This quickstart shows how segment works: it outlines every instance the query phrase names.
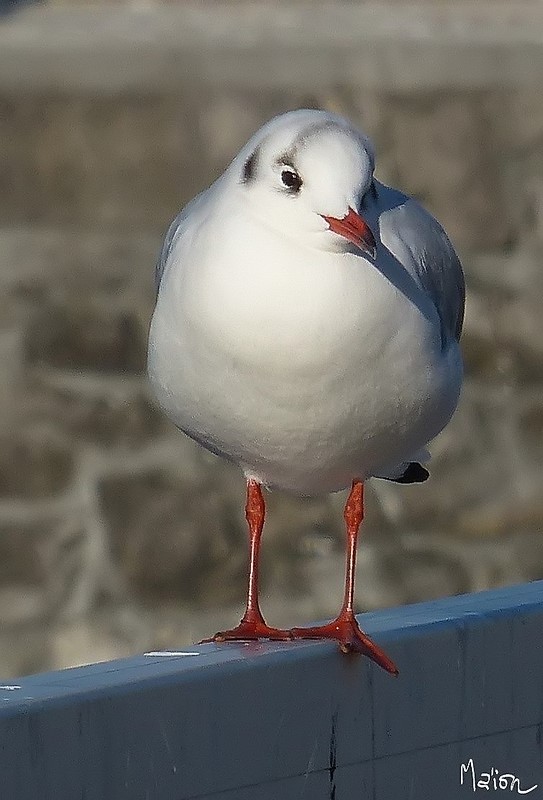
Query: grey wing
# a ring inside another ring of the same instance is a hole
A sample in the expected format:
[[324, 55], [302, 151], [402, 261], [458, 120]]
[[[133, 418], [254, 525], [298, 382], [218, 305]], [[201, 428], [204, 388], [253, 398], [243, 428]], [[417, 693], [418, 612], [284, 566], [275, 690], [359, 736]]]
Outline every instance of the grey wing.
[[167, 231], [166, 235], [162, 244], [161, 251], [155, 266], [155, 291], [158, 295], [159, 288], [170, 253], [171, 253], [174, 241], [181, 230], [187, 213], [188, 205], [177, 215], [171, 223]]
[[175, 243], [182, 236], [189, 233], [189, 227], [193, 230], [198, 223], [205, 205], [210, 190], [209, 189], [202, 192], [191, 200], [179, 213], [172, 221], [167, 231], [155, 268], [155, 288], [157, 295], [166, 268]]
[[402, 208], [404, 215], [404, 229], [410, 235], [402, 237], [413, 258], [413, 266], [424, 289], [431, 297], [439, 313], [445, 339], [460, 338], [464, 318], [465, 298], [465, 282], [461, 263], [447, 235], [439, 223], [417, 203], [410, 198]]

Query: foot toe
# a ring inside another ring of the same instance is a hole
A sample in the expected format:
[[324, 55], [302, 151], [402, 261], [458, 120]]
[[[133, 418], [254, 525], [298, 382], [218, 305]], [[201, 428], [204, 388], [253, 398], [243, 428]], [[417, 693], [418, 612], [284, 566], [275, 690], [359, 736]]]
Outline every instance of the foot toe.
[[270, 627], [264, 622], [246, 622], [242, 621], [239, 625], [232, 629], [225, 631], [219, 631], [213, 637], [203, 640], [201, 643], [209, 642], [222, 643], [229, 641], [252, 641], [262, 639], [284, 641], [292, 639], [290, 631]]
[[360, 628], [354, 616], [340, 616], [335, 620], [323, 626], [304, 628], [295, 628], [290, 631], [294, 639], [311, 639], [334, 640], [338, 641], [340, 649], [345, 654], [359, 653], [368, 657], [388, 672], [394, 675], [398, 675], [398, 669], [390, 658]]

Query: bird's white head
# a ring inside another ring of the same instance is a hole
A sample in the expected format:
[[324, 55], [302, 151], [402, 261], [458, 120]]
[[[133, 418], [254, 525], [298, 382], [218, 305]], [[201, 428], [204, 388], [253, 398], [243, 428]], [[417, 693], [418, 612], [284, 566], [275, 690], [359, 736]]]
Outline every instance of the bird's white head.
[[318, 110], [299, 110], [276, 117], [260, 129], [242, 150], [229, 169], [252, 213], [268, 226], [276, 228], [284, 235], [297, 239], [303, 238], [308, 245], [331, 251], [344, 251], [354, 245], [367, 256], [375, 257], [375, 238], [364, 217], [363, 206], [374, 201], [375, 187], [373, 179], [374, 155], [372, 143], [347, 120], [337, 115]]

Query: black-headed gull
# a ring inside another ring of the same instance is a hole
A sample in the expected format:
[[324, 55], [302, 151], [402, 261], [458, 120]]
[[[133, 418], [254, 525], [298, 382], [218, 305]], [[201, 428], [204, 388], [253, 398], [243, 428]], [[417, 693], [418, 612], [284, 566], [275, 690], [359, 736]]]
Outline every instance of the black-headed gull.
[[[262, 127], [209, 189], [199, 195], [171, 222], [156, 269], [157, 301], [150, 329], [148, 363], [150, 379], [162, 408], [181, 430], [210, 450], [241, 466], [247, 481], [246, 515], [250, 534], [250, 561], [246, 611], [238, 627], [214, 635], [213, 640], [326, 638], [339, 640], [343, 652], [363, 652], [391, 673], [398, 673], [393, 661], [358, 627], [353, 608], [356, 544], [363, 513], [363, 482], [374, 476], [403, 483], [423, 482], [429, 474], [419, 461], [428, 457], [425, 447], [447, 424], [457, 405], [463, 376], [459, 343], [464, 307], [464, 281], [460, 261], [440, 224], [413, 199], [375, 180], [373, 144], [346, 119], [324, 111], [300, 110], [278, 116]], [[308, 496], [351, 488], [344, 511], [347, 533], [347, 560], [344, 603], [336, 620], [324, 626], [284, 630], [268, 627], [260, 611], [258, 595], [259, 548], [265, 513], [262, 485]]]

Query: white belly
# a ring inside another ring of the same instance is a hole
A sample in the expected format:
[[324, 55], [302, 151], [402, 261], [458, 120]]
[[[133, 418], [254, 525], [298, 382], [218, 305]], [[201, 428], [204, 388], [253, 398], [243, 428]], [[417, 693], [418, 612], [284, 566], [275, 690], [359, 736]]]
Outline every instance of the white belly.
[[167, 291], [161, 291], [152, 322], [149, 345], [149, 376], [162, 407], [180, 428], [206, 446], [237, 463], [264, 484], [304, 494], [315, 494], [343, 489], [356, 477], [364, 479], [408, 459], [444, 427], [456, 407], [461, 379], [461, 365], [456, 343], [446, 353], [442, 350], [437, 315], [431, 303], [421, 294], [419, 308], [369, 263], [347, 254], [337, 268], [337, 256], [317, 255], [306, 268], [287, 264], [267, 270], [265, 257], [257, 264], [250, 260], [223, 268], [182, 269], [170, 275]]

